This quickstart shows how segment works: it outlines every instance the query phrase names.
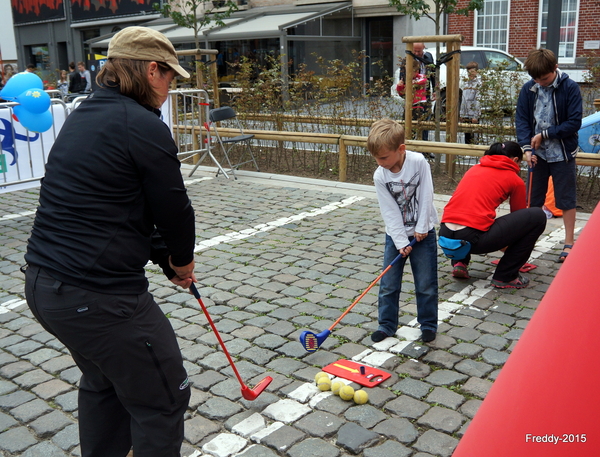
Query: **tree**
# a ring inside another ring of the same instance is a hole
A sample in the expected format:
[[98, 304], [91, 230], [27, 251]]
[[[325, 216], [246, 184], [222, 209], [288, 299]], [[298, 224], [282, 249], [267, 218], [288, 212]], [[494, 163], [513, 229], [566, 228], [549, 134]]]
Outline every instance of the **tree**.
[[[177, 26], [194, 29], [195, 50], [200, 48], [199, 34], [200, 30], [212, 22], [218, 26], [225, 26], [223, 19], [228, 17], [234, 12], [238, 10], [237, 3], [233, 0], [163, 0], [162, 5], [159, 3], [154, 3], [153, 8], [165, 17], [171, 17]], [[202, 9], [202, 16], [198, 16], [198, 9]]]
[[[435, 34], [440, 35], [441, 26], [440, 19], [450, 14], [456, 14], [466, 16], [472, 11], [482, 9], [484, 5], [484, 0], [433, 0], [429, 1], [425, 0], [389, 0], [389, 5], [395, 7], [401, 13], [417, 20], [426, 17], [432, 20], [435, 25]], [[436, 142], [440, 140], [439, 128], [440, 116], [440, 103], [436, 103], [435, 116], [436, 125], [435, 138]], [[436, 83], [435, 92], [436, 100], [440, 100], [440, 96], [439, 83]], [[439, 43], [436, 43], [436, 54], [440, 59], [440, 48]], [[439, 82], [439, 67], [436, 66], [436, 82]], [[439, 154], [436, 157], [436, 169], [439, 169]], [[432, 15], [431, 9], [431, 1], [436, 9]], [[459, 2], [465, 6], [459, 8], [458, 6]]]

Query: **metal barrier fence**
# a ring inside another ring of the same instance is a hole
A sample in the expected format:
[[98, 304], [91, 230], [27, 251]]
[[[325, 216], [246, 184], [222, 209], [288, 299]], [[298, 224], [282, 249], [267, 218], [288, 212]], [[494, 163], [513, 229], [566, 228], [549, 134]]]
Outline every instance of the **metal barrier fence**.
[[[196, 165], [188, 176], [191, 176], [208, 155], [223, 172], [221, 167], [212, 154], [210, 132], [208, 128], [210, 107], [211, 103], [207, 91], [196, 89], [169, 90], [169, 98], [162, 109], [163, 121], [169, 125], [178, 148], [178, 158], [182, 161], [191, 160]], [[194, 131], [201, 131], [200, 135], [195, 134]]]
[[37, 186], [45, 173], [45, 166], [48, 154], [70, 110], [69, 106], [59, 99], [53, 97], [51, 105], [53, 117], [53, 125], [49, 130], [43, 133], [31, 132], [23, 127], [15, 118], [13, 108], [17, 103], [12, 102], [0, 103], [0, 193]]
[[[0, 193], [38, 186], [45, 173], [45, 165], [51, 148], [68, 115], [80, 105], [88, 96], [78, 96], [68, 103], [57, 97], [51, 97], [51, 106], [53, 117], [53, 125], [47, 132], [37, 133], [29, 131], [19, 123], [14, 115], [13, 107], [18, 103], [10, 102], [0, 103]], [[169, 98], [162, 108], [162, 118], [171, 130], [178, 147], [178, 158], [183, 161], [197, 155], [201, 156], [199, 163], [208, 155], [212, 158], [216, 165], [220, 168], [210, 150], [211, 145], [210, 136], [205, 134], [206, 140], [198, 140], [199, 136], [190, 134], [191, 127], [201, 128], [208, 120], [210, 102], [207, 91], [194, 89], [170, 91]]]

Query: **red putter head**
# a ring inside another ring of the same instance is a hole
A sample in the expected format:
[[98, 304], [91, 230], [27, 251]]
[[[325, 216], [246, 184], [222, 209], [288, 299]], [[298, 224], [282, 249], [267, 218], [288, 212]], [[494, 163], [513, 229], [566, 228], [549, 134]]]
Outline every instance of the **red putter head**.
[[241, 392], [244, 399], [251, 401], [255, 400], [266, 388], [273, 380], [273, 377], [268, 376], [262, 380], [252, 389], [245, 385], [241, 388]]

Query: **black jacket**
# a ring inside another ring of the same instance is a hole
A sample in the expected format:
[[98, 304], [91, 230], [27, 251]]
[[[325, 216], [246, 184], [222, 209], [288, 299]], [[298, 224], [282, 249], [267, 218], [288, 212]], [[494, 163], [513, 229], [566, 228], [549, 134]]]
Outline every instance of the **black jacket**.
[[111, 294], [140, 294], [149, 286], [143, 269], [149, 259], [159, 263], [169, 278], [175, 273], [167, 267], [169, 252], [175, 265], [184, 266], [192, 262], [195, 240], [194, 213], [181, 176], [176, 146], [168, 128], [157, 115], [160, 111], [145, 107], [115, 90], [101, 89], [94, 93], [69, 115], [50, 152], [40, 193], [40, 201], [25, 258], [28, 263], [40, 266], [58, 280], [89, 290]]
[[86, 87], [86, 81], [81, 77], [80, 73], [76, 71], [72, 76], [70, 79], [69, 86], [69, 92], [72, 93], [77, 93], [84, 92]]

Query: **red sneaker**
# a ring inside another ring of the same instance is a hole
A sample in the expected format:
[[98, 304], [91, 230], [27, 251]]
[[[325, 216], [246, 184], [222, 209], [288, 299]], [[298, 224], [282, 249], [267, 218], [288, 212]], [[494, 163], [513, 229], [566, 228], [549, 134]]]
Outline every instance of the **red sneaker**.
[[494, 287], [503, 289], [508, 288], [521, 289], [527, 287], [529, 283], [529, 279], [520, 275], [516, 279], [509, 282], [503, 282], [498, 280], [492, 279], [491, 283]]
[[465, 279], [469, 279], [470, 277], [468, 272], [467, 265], [461, 262], [457, 262], [453, 267], [452, 276], [455, 278]]

